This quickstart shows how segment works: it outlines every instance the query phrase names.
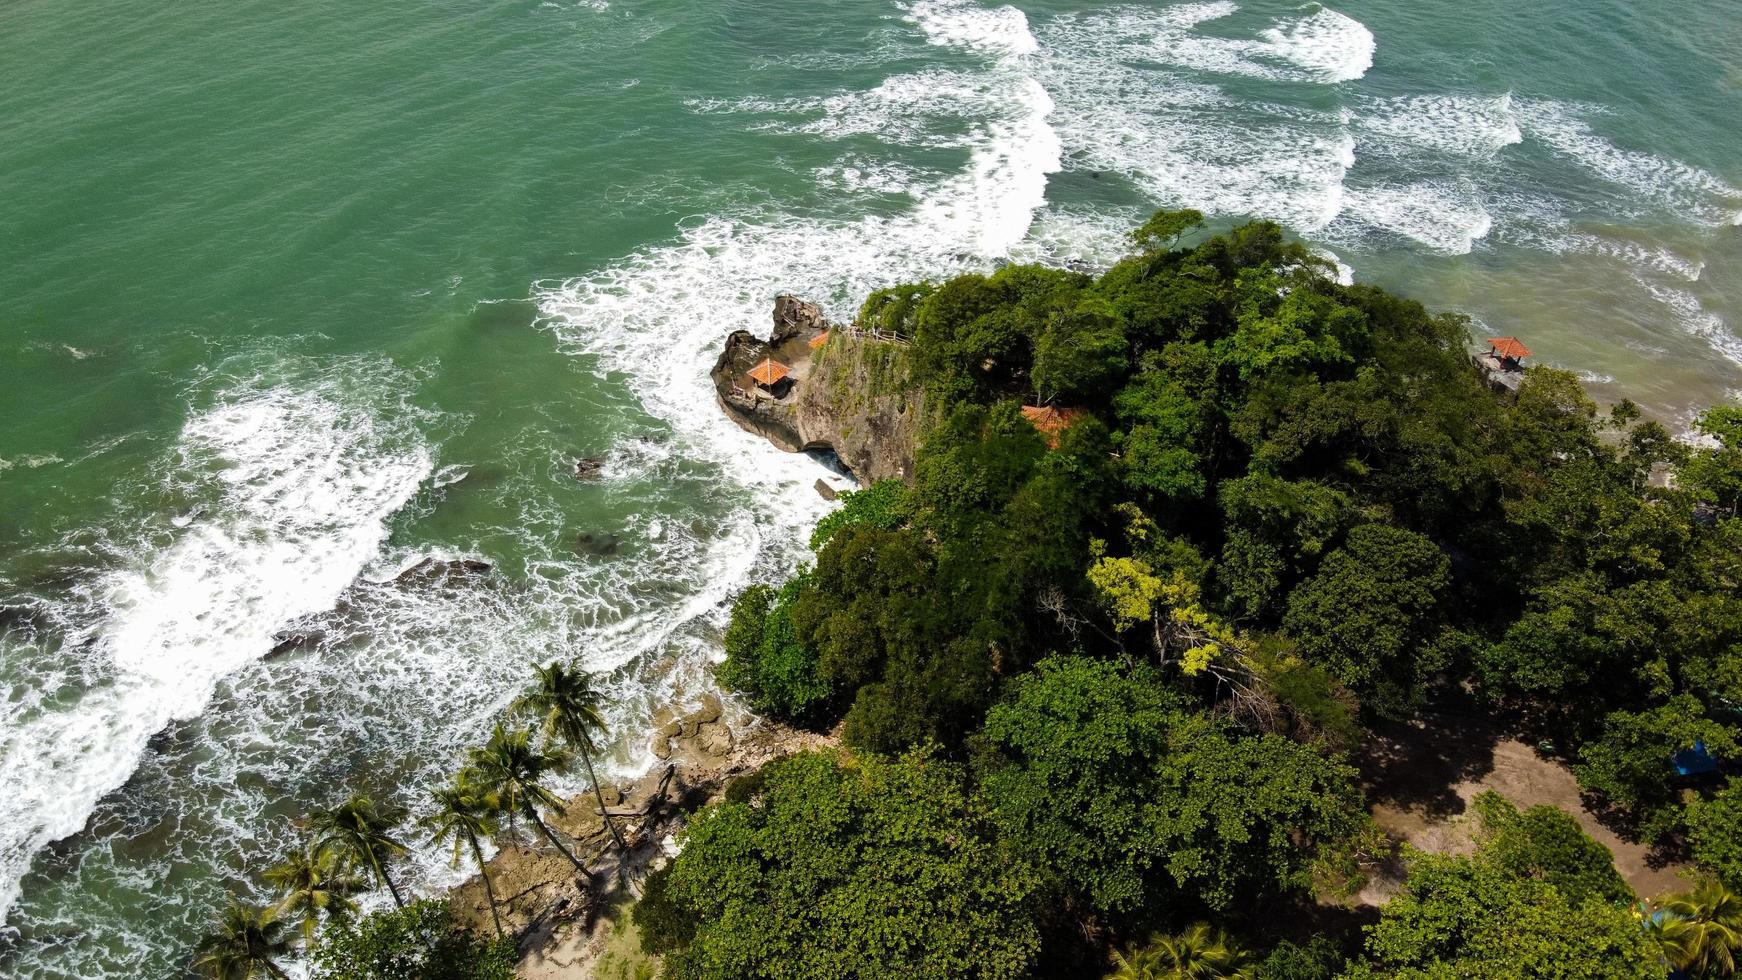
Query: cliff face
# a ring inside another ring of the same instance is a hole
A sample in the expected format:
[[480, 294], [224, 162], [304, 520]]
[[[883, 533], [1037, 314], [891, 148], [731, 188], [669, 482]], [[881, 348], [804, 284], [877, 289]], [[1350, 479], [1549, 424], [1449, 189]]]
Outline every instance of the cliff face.
[[[732, 333], [711, 374], [722, 408], [738, 424], [790, 452], [829, 448], [864, 484], [888, 478], [911, 480], [924, 400], [912, 382], [906, 346], [868, 337], [828, 323], [817, 306], [786, 295], [775, 300], [773, 332], [765, 342], [746, 330]], [[787, 367], [789, 375], [772, 387], [759, 385], [748, 372], [767, 358]], [[827, 339], [813, 346], [826, 333]]]

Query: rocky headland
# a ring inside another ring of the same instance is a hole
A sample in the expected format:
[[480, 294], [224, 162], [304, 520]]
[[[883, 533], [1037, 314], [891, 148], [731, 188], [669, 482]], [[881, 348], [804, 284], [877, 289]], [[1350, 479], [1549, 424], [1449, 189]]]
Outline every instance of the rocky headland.
[[[772, 331], [766, 340], [744, 329], [730, 334], [711, 374], [722, 409], [736, 423], [788, 452], [831, 451], [863, 484], [885, 479], [911, 479], [924, 405], [923, 397], [910, 382], [909, 349], [904, 342], [827, 321], [819, 306], [784, 294], [775, 300]], [[751, 371], [766, 360], [786, 372], [772, 385], [751, 377]]]

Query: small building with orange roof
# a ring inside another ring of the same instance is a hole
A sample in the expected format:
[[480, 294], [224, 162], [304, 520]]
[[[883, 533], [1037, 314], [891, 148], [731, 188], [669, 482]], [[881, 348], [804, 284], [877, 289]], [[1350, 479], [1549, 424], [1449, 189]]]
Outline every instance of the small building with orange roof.
[[1065, 431], [1081, 417], [1083, 410], [1078, 408], [1069, 408], [1061, 409], [1050, 406], [1022, 406], [1021, 411], [1024, 416], [1039, 433], [1049, 448], [1057, 448]]
[[770, 390], [788, 376], [790, 372], [787, 366], [770, 358], [766, 358], [748, 371], [749, 378], [759, 386]]

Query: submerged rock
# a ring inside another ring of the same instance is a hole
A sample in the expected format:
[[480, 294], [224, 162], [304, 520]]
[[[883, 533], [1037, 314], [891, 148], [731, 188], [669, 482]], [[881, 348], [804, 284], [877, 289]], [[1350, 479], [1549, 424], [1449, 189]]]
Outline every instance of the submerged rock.
[[280, 630], [274, 637], [275, 644], [265, 657], [269, 660], [296, 651], [318, 646], [326, 641], [328, 635], [325, 629], [318, 628]]
[[488, 562], [480, 559], [466, 558], [447, 560], [427, 557], [395, 576], [394, 583], [405, 586], [418, 586], [443, 584], [456, 580], [479, 576], [489, 572], [493, 566]]

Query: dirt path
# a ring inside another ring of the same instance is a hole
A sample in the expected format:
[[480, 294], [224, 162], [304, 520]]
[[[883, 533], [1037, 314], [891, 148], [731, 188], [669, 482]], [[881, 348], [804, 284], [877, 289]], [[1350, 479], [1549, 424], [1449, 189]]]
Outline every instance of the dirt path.
[[[1473, 815], [1467, 812], [1470, 802], [1480, 793], [1491, 789], [1521, 808], [1548, 804], [1571, 814], [1590, 836], [1610, 849], [1619, 872], [1643, 899], [1686, 886], [1679, 873], [1685, 866], [1656, 861], [1647, 845], [1622, 837], [1585, 806], [1575, 778], [1563, 763], [1539, 755], [1532, 746], [1495, 732], [1485, 721], [1431, 714], [1417, 721], [1382, 728], [1364, 749], [1359, 765], [1370, 782], [1368, 790], [1377, 824], [1394, 840], [1434, 853], [1467, 853], [1473, 849]], [[1402, 886], [1403, 867], [1395, 859], [1381, 868], [1359, 898], [1363, 904], [1380, 905]]]

